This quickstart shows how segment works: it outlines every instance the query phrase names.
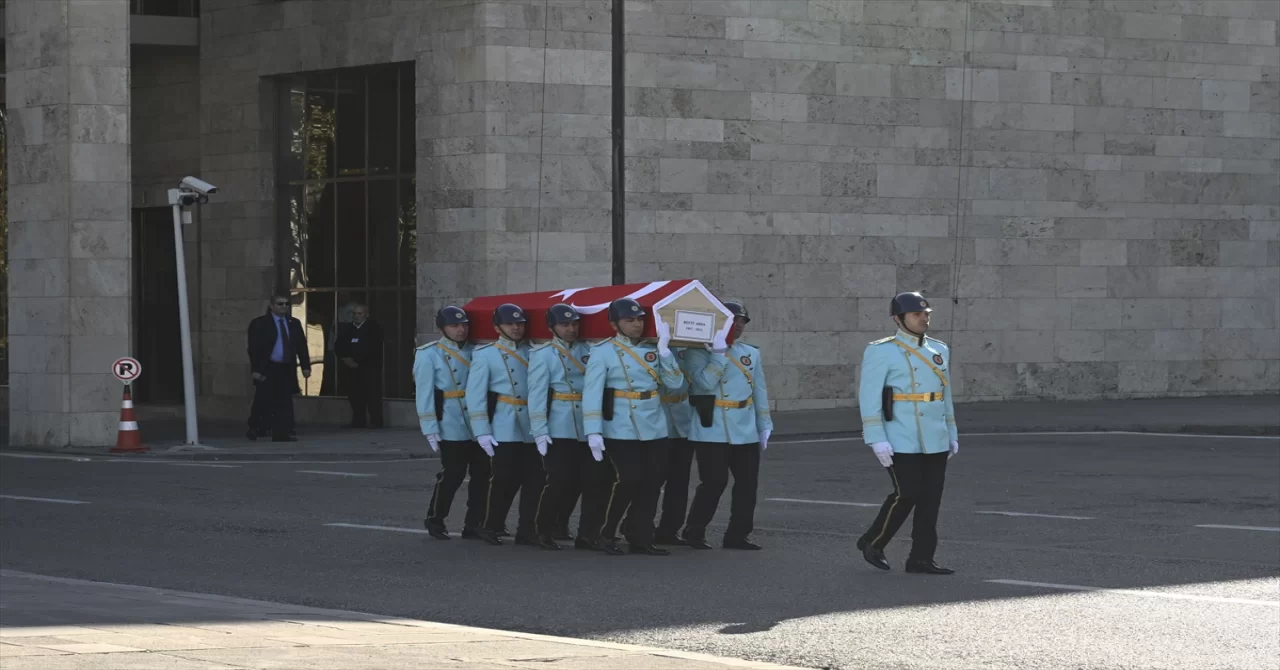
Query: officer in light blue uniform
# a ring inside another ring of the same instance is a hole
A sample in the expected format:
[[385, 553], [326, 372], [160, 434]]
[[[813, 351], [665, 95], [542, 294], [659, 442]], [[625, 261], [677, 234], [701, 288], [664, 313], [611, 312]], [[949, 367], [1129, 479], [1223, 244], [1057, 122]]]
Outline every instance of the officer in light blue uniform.
[[514, 304], [504, 303], [495, 310], [493, 319], [500, 336], [496, 342], [475, 348], [466, 393], [466, 403], [472, 430], [481, 448], [491, 457], [492, 471], [486, 494], [486, 514], [478, 535], [491, 544], [502, 544], [499, 536], [517, 491], [521, 491], [518, 526], [515, 539], [517, 544], [537, 544], [534, 528], [534, 518], [545, 475], [530, 432], [527, 380], [530, 348], [525, 339], [527, 322], [524, 310]]
[[723, 333], [717, 335], [710, 350], [687, 349], [683, 366], [690, 381], [690, 400], [696, 413], [690, 424], [689, 441], [694, 444], [700, 479], [683, 534], [689, 546], [699, 549], [711, 549], [705, 538], [706, 527], [713, 517], [731, 473], [734, 479], [730, 517], [722, 544], [727, 549], [759, 550], [761, 546], [747, 539], [753, 528], [761, 453], [766, 449], [773, 426], [770, 414], [766, 379], [759, 349], [740, 340], [751, 317], [740, 302], [724, 302], [734, 315], [732, 326], [734, 344], [729, 346]]
[[634, 299], [622, 298], [610, 303], [608, 315], [617, 335], [592, 348], [587, 367], [583, 403], [585, 428], [589, 446], [597, 460], [607, 456], [616, 473], [603, 508], [605, 519], [595, 518], [595, 505], [584, 505], [584, 513], [590, 513], [583, 526], [592, 536], [580, 539], [587, 548], [601, 549], [609, 553], [620, 553], [606, 529], [616, 527], [625, 510], [629, 517], [625, 532], [631, 554], [668, 555], [670, 551], [654, 546], [654, 519], [668, 456], [668, 419], [661, 402], [661, 396], [680, 389], [684, 378], [676, 358], [669, 348], [670, 330], [663, 322], [656, 324], [658, 339], [656, 348], [642, 340], [646, 312]]
[[926, 336], [932, 309], [920, 292], [907, 292], [892, 298], [890, 314], [898, 328], [894, 336], [871, 342], [864, 351], [859, 388], [859, 401], [864, 439], [889, 474], [893, 487], [876, 518], [856, 544], [867, 561], [879, 569], [890, 570], [883, 550], [914, 509], [912, 545], [905, 567], [907, 573], [950, 574], [955, 571], [938, 566], [934, 561], [937, 539], [936, 527], [948, 459], [958, 451], [958, 436], [950, 381], [951, 363], [948, 347], [940, 341]]
[[554, 540], [572, 540], [568, 530], [569, 519], [581, 489], [582, 470], [590, 464], [599, 466], [590, 457], [583, 424], [582, 401], [585, 373], [590, 347], [579, 340], [580, 316], [576, 309], [563, 302], [549, 307], [546, 313], [547, 324], [553, 335], [552, 341], [532, 349], [529, 372], [529, 391], [531, 430], [546, 471], [546, 483], [535, 521], [541, 544], [554, 544]]
[[436, 314], [436, 325], [445, 337], [416, 348], [413, 370], [415, 385], [415, 403], [421, 429], [433, 451], [440, 454], [441, 469], [437, 475], [424, 526], [432, 537], [443, 540], [450, 539], [445, 523], [455, 494], [470, 470], [471, 478], [462, 538], [475, 538], [477, 528], [483, 523], [486, 488], [491, 473], [488, 455], [473, 441], [465, 405], [465, 391], [469, 376], [473, 348], [469, 343], [470, 323], [466, 312], [455, 306], [446, 306]]

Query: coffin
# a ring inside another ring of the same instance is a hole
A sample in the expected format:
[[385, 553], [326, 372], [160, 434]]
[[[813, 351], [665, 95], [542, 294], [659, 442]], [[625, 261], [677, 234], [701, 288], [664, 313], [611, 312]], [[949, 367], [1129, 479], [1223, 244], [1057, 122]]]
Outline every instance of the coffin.
[[652, 318], [646, 318], [645, 339], [656, 339], [656, 321], [660, 320], [672, 327], [672, 346], [701, 346], [712, 341], [717, 332], [728, 330], [733, 318], [732, 313], [699, 280], [684, 279], [610, 286], [568, 289], [531, 293], [478, 297], [463, 306], [471, 321], [472, 340], [478, 342], [492, 342], [499, 336], [493, 324], [493, 313], [500, 304], [511, 303], [523, 308], [529, 321], [528, 337], [537, 342], [548, 341], [553, 336], [546, 323], [546, 309], [557, 303], [571, 304], [582, 315], [580, 338], [592, 342], [614, 337], [614, 331], [608, 319], [608, 305], [615, 299], [626, 297], [636, 300]]

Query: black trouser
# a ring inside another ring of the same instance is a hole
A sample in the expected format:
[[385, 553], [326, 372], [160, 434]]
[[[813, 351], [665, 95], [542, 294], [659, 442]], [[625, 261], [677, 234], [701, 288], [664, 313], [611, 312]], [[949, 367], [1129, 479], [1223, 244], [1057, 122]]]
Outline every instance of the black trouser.
[[[343, 371], [349, 376], [351, 384], [348, 397], [352, 412], [352, 425], [356, 427], [364, 427], [368, 425], [378, 429], [383, 426], [382, 379], [380, 362], [372, 362], [368, 366], [362, 365], [354, 369], [348, 368]], [[369, 420], [366, 425], [366, 414]]]
[[464, 529], [478, 528], [484, 520], [486, 495], [491, 474], [490, 460], [477, 443], [469, 441], [440, 441], [440, 452], [441, 468], [438, 473], [427, 513], [428, 523], [443, 525], [448, 516], [456, 492], [470, 471], [470, 482], [468, 487], [467, 510], [464, 519]]
[[503, 530], [508, 513], [515, 500], [516, 492], [520, 493], [517, 534], [532, 538], [538, 503], [546, 478], [541, 458], [533, 443], [500, 443], [495, 449], [486, 498], [486, 515], [482, 526], [491, 531], [498, 532]]
[[684, 438], [669, 438], [670, 448], [662, 496], [661, 519], [657, 526], [657, 535], [666, 538], [673, 538], [677, 536], [686, 519], [689, 500], [689, 486], [695, 450], [695, 445]]
[[[563, 501], [571, 490], [575, 490], [580, 477], [579, 472], [579, 459], [581, 455], [581, 443], [571, 441], [566, 438], [548, 445], [547, 454], [541, 457], [542, 470], [544, 474], [535, 510], [533, 534], [541, 537], [552, 538], [567, 526], [567, 520], [562, 524]], [[525, 485], [530, 489], [534, 489], [534, 482], [530, 481]], [[524, 500], [522, 496], [522, 519]]]
[[602, 541], [602, 534], [607, 524], [607, 515], [617, 487], [617, 472], [607, 451], [601, 461], [595, 461], [586, 443], [576, 443], [580, 446], [578, 461], [582, 501], [577, 537], [597, 544]]
[[605, 439], [605, 456], [613, 465], [615, 472], [613, 492], [606, 506], [606, 521], [603, 536], [608, 538], [615, 533], [625, 511], [627, 515], [627, 525], [622, 529], [627, 542], [632, 545], [652, 545], [654, 540], [654, 522], [661, 487], [665, 477], [670, 445], [666, 438], [649, 441], [619, 440]]
[[590, 451], [586, 443], [567, 438], [555, 438], [552, 447], [562, 444], [566, 445], [572, 455], [571, 459], [573, 471], [572, 476], [566, 480], [561, 489], [557, 503], [557, 515], [554, 528], [555, 534], [572, 535], [569, 531], [571, 517], [581, 495], [585, 503], [585, 480], [587, 476], [587, 464], [583, 462], [584, 458], [591, 463], [595, 463], [590, 455]]
[[760, 462], [760, 446], [756, 443], [733, 445], [722, 443], [694, 442], [700, 482], [696, 489], [684, 533], [686, 539], [705, 540], [705, 530], [714, 515], [727, 484], [729, 474], [733, 474], [734, 482], [731, 494], [730, 517], [724, 540], [745, 539], [752, 532]]
[[248, 425], [251, 430], [258, 434], [269, 429], [274, 437], [286, 437], [293, 433], [295, 426], [292, 402], [292, 396], [297, 386], [297, 370], [294, 364], [270, 362], [265, 371], [266, 380], [255, 381], [255, 388]]
[[892, 454], [893, 464], [887, 469], [895, 490], [888, 495], [872, 525], [861, 538], [862, 543], [868, 542], [881, 549], [890, 541], [914, 509], [912, 545], [908, 561], [933, 561], [937, 543], [936, 526], [944, 484], [948, 452], [933, 454]]

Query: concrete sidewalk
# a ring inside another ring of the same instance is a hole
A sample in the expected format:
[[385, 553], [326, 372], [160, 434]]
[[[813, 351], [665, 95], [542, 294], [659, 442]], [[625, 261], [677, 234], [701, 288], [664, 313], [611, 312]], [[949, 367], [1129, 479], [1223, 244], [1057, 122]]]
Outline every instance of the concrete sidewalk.
[[680, 670], [785, 669], [792, 667], [639, 646], [502, 631], [210, 595], [44, 576], [0, 569], [0, 666], [7, 670], [71, 670], [144, 669], [185, 670], [288, 668], [362, 670], [429, 667], [468, 670], [635, 668]]
[[[1280, 395], [1041, 402], [990, 402], [957, 404], [957, 417], [961, 435], [976, 433], [1001, 433], [1115, 431], [1236, 435], [1280, 435]], [[268, 439], [246, 440], [242, 421], [201, 420], [201, 447], [181, 447], [185, 428], [181, 416], [148, 413], [145, 408], [139, 408], [139, 421], [144, 441], [151, 452], [121, 458], [167, 458], [206, 461], [244, 461], [299, 460], [316, 461], [397, 460], [435, 457], [418, 430], [410, 428], [387, 428], [379, 430], [353, 430], [325, 424], [303, 424], [298, 428], [299, 442], [275, 444]], [[861, 436], [861, 425], [857, 407], [774, 413], [774, 442]], [[107, 448], [78, 448], [40, 451], [80, 455], [107, 455]], [[4, 445], [5, 449], [23, 451], [24, 447]]]

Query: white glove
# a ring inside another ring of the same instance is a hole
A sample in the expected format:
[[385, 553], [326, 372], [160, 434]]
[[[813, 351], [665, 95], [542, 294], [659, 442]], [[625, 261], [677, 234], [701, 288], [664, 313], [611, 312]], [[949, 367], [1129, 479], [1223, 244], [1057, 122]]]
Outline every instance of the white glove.
[[878, 442], [870, 445], [877, 458], [883, 467], [891, 467], [893, 463], [892, 459], [893, 449], [890, 443], [886, 442]]
[[593, 450], [604, 452], [605, 448], [603, 438], [601, 434], [589, 434], [587, 437], [588, 446]]
[[439, 434], [431, 434], [426, 436], [427, 440], [432, 451], [438, 453], [439, 451]]
[[482, 449], [490, 457], [494, 457], [495, 453], [495, 447], [499, 445], [499, 443], [495, 441], [492, 435], [483, 435], [477, 436], [477, 441]]
[[658, 335], [657, 349], [661, 356], [666, 357], [671, 356], [671, 351], [669, 347], [670, 337], [670, 328], [668, 324], [662, 321], [657, 321], [656, 326], [656, 331]]
[[722, 332], [717, 333], [714, 337], [711, 349], [714, 353], [722, 353], [726, 352], [728, 348], [727, 339], [727, 332]]
[[950, 452], [948, 456], [948, 459], [957, 454], [959, 448], [958, 441], [950, 441]]
[[768, 446], [768, 441], [771, 434], [771, 430], [765, 430], [759, 433], [759, 443], [762, 451], [767, 450]]
[[541, 456], [547, 456], [548, 446], [553, 442], [549, 435], [543, 435], [541, 436], [535, 436], [535, 440], [538, 452]]

